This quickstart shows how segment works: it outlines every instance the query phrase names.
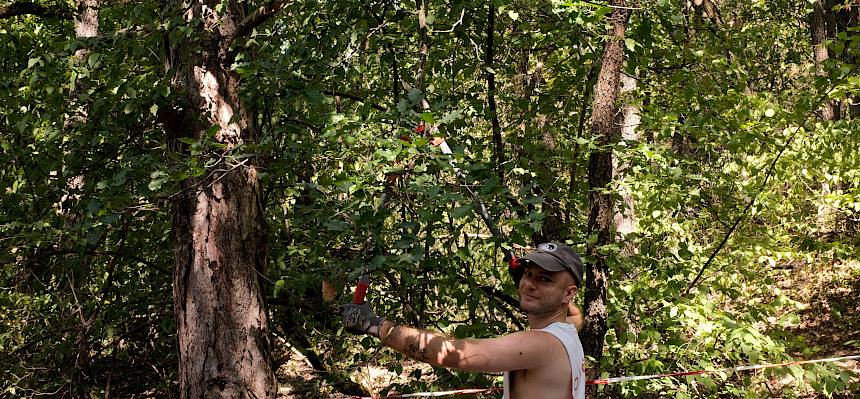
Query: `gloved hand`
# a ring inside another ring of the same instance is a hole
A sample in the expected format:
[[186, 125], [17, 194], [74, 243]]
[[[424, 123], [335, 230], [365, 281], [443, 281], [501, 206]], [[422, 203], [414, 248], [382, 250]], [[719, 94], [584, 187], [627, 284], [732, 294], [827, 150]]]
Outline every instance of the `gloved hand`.
[[356, 334], [368, 334], [379, 338], [379, 331], [384, 318], [375, 315], [368, 302], [366, 302], [360, 305], [352, 304], [346, 304], [341, 306], [341, 311], [343, 318], [344, 325], [347, 331]]

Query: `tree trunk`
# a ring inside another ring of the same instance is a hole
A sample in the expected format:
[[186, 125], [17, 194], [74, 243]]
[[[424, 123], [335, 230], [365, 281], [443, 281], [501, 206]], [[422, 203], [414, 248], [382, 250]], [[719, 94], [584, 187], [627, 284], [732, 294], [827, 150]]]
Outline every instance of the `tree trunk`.
[[[855, 28], [860, 25], [860, 6], [850, 8], [847, 10], [843, 10], [842, 15], [843, 26], [845, 31], [849, 31], [850, 28]], [[846, 51], [846, 62], [853, 65], [856, 65], [858, 60], [858, 54], [860, 54], [860, 43], [854, 43], [854, 48], [851, 48], [851, 45], [847, 46]], [[852, 94], [850, 97], [849, 114], [852, 118], [860, 118], [860, 95]]]
[[[77, 349], [76, 360], [76, 370], [72, 377], [73, 385], [78, 388], [87, 385], [92, 362], [91, 353], [91, 331], [96, 314], [84, 316], [83, 309], [79, 307], [80, 317], [80, 323], [75, 341]], [[84, 40], [98, 36], [99, 18], [98, 9], [99, 5], [97, 0], [78, 0], [75, 4], [75, 8], [72, 17], [74, 23], [76, 40]], [[86, 100], [81, 100], [81, 94], [86, 93], [90, 83], [88, 79], [81, 79], [77, 74], [70, 91], [70, 106], [65, 115], [64, 129], [69, 130], [87, 124], [89, 111]], [[68, 194], [64, 195], [59, 204], [63, 215], [66, 228], [72, 228], [81, 221], [82, 215], [75, 211], [74, 204], [80, 200], [81, 192], [85, 185], [85, 175], [81, 173], [67, 180]], [[85, 58], [89, 52], [88, 48], [79, 48], [72, 57], [70, 64], [76, 69], [86, 65]], [[81, 268], [73, 281], [83, 282], [89, 271], [89, 262], [81, 261]], [[78, 395], [84, 398], [84, 392], [79, 390]], [[73, 294], [80, 287], [72, 287]], [[71, 204], [66, 208], [66, 203]]]
[[[810, 27], [813, 56], [817, 72], [819, 76], [827, 76], [824, 63], [829, 57], [828, 50], [826, 46], [827, 34], [827, 26], [826, 22], [828, 13], [826, 9], [827, 0], [819, 0], [814, 4], [812, 13], [810, 15]], [[838, 119], [838, 104], [834, 101], [827, 101], [821, 109], [822, 120], [831, 121]]]
[[[97, 37], [99, 33], [99, 10], [100, 6], [98, 0], [77, 0], [73, 17], [76, 40], [84, 40]], [[86, 93], [90, 83], [86, 80], [81, 80], [79, 75], [75, 80], [70, 94], [76, 104], [71, 113], [65, 122], [67, 128], [76, 123], [86, 123], [88, 111], [86, 107], [78, 102], [78, 96], [82, 93]], [[71, 62], [77, 67], [86, 65], [86, 57], [90, 52], [89, 45], [76, 49]]]
[[[612, 25], [606, 42], [596, 85], [592, 109], [591, 130], [598, 143], [598, 149], [591, 153], [588, 166], [589, 198], [588, 234], [597, 236], [596, 243], [589, 245], [588, 252], [593, 261], [586, 263], [585, 304], [585, 325], [582, 338], [585, 354], [592, 357], [596, 360], [588, 372], [588, 378], [593, 379], [600, 374], [599, 363], [603, 349], [604, 337], [607, 330], [607, 311], [606, 307], [608, 268], [606, 256], [600, 252], [600, 247], [612, 243], [614, 239], [613, 223], [614, 205], [611, 194], [607, 190], [611, 184], [613, 167], [611, 150], [609, 146], [618, 140], [618, 130], [614, 123], [617, 110], [616, 100], [618, 91], [620, 70], [623, 63], [623, 43], [629, 11], [625, 8], [614, 8], [610, 16]], [[598, 397], [598, 393], [595, 385], [589, 385], [586, 396], [592, 398]], [[626, 7], [625, 0], [610, 0], [610, 6]]]
[[[828, 9], [827, 0], [818, 0], [813, 6], [813, 10], [810, 16], [810, 30], [814, 63], [819, 76], [827, 76], [824, 63], [829, 57], [826, 41], [828, 37], [828, 20], [831, 20], [830, 24], [835, 26], [835, 19], [829, 16], [832, 12]], [[833, 230], [834, 209], [825, 202], [825, 197], [829, 195], [831, 191], [828, 182], [823, 182], [821, 186], [821, 199], [818, 205], [816, 221], [818, 232], [823, 235], [829, 235]], [[821, 116], [823, 121], [833, 121], [837, 119], [839, 114], [839, 108], [836, 101], [826, 101], [821, 110]]]
[[488, 2], [488, 8], [486, 34], [486, 47], [485, 60], [488, 89], [487, 97], [488, 99], [488, 110], [485, 114], [491, 122], [492, 132], [493, 152], [494, 168], [501, 181], [504, 175], [502, 164], [503, 163], [504, 145], [501, 133], [496, 101], [495, 94], [496, 89], [495, 80], [495, 72], [493, 71], [494, 49], [495, 15], [496, 7], [494, 2]]
[[239, 95], [239, 78], [230, 68], [229, 43], [238, 28], [233, 3], [220, 13], [215, 12], [220, 0], [176, 4], [188, 24], [194, 26], [193, 19], [203, 20], [196, 33], [181, 43], [172, 43], [170, 53], [171, 67], [175, 74], [171, 84], [185, 96], [173, 108], [174, 115], [165, 125], [169, 137], [175, 138], [191, 134], [197, 140], [204, 138], [211, 127], [218, 127], [213, 139], [224, 146], [226, 150], [211, 151], [216, 161], [202, 177], [190, 178], [182, 182], [180, 194], [173, 205], [173, 236], [176, 261], [174, 275], [174, 312], [178, 329], [180, 398], [275, 398], [276, 384], [271, 365], [271, 343], [266, 311], [258, 277], [265, 269], [267, 232], [261, 202], [257, 171], [250, 158], [241, 161], [231, 158], [228, 151], [243, 143], [257, 140], [257, 131], [250, 113], [241, 103]]
[[[614, 220], [618, 237], [623, 240], [624, 236], [636, 230], [636, 221], [635, 206], [632, 195], [626, 181], [626, 170], [629, 165], [621, 162], [614, 158], [613, 176], [616, 181], [616, 186], [622, 201], [617, 205]], [[626, 98], [632, 92], [636, 90], [636, 79], [623, 73], [620, 76], [619, 95], [624, 103], [621, 108], [621, 112], [618, 116], [621, 138], [626, 141], [637, 141], [641, 138], [637, 128], [641, 121], [638, 105]], [[635, 247], [625, 245], [622, 251], [627, 254], [635, 253]]]

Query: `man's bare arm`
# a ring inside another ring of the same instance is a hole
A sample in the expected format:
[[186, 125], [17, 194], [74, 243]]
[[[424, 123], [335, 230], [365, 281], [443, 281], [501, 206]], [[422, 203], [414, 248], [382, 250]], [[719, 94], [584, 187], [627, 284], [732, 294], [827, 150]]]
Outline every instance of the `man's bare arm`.
[[433, 332], [395, 324], [386, 320], [382, 323], [379, 336], [384, 344], [414, 359], [438, 366], [457, 368], [472, 371], [495, 372], [534, 368], [543, 365], [552, 358], [553, 354], [564, 349], [558, 341], [543, 331], [523, 331], [497, 338], [483, 339], [455, 339]]

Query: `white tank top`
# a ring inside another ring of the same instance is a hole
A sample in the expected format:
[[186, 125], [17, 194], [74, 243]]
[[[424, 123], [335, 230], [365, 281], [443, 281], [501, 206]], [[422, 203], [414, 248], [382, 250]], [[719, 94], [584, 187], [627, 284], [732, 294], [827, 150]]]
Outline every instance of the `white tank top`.
[[[575, 327], [571, 324], [563, 322], [556, 322], [540, 330], [549, 333], [556, 337], [564, 346], [570, 362], [571, 373], [572, 397], [575, 399], [585, 399], [585, 383], [584, 352]], [[504, 372], [504, 390], [503, 399], [510, 399], [510, 372]]]

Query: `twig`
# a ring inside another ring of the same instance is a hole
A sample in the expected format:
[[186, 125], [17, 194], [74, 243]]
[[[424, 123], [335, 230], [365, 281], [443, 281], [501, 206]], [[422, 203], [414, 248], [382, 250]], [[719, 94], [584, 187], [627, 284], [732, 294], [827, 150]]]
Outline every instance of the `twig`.
[[[227, 174], [240, 166], [244, 165], [251, 158], [246, 158], [246, 159], [233, 166], [229, 169], [215, 169], [209, 172], [206, 176], [195, 183], [179, 191], [168, 196], [167, 199], [170, 200], [174, 198], [174, 197], [197, 187], [205, 182], [215, 174], [219, 172], [225, 172], [208, 185], [205, 189], [210, 188]], [[228, 156], [226, 150], [218, 159], [213, 165], [219, 164], [223, 160]]]
[[457, 26], [462, 23], [464, 17], [465, 9], [465, 7], [462, 11], [461, 9], [461, 14], [458, 20], [452, 25], [450, 29], [446, 30], [432, 30], [431, 33], [452, 33]]
[[597, 6], [611, 8], [615, 9], [636, 10], [641, 10], [644, 8], [638, 7], [616, 6], [615, 5], [603, 4], [587, 0], [579, 0], [580, 2], [589, 4]]

